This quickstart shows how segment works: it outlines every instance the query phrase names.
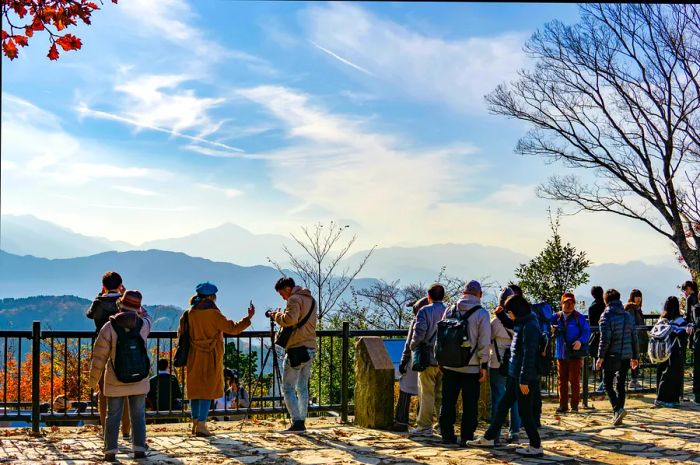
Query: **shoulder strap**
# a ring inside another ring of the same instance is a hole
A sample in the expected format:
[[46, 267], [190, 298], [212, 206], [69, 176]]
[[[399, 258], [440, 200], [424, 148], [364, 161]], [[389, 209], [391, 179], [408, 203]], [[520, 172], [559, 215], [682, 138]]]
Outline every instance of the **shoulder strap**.
[[316, 303], [314, 298], [312, 296], [312, 304], [310, 309], [302, 320], [299, 321], [294, 327], [295, 330], [302, 327], [308, 320], [313, 312], [315, 308]]
[[499, 364], [502, 363], [500, 354], [498, 349], [498, 345], [496, 340], [495, 338], [491, 341], [493, 341], [493, 343], [495, 351]]

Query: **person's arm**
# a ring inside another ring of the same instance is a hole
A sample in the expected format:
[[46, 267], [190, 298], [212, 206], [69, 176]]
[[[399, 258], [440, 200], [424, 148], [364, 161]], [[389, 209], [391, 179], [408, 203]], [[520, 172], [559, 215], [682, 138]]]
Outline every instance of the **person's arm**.
[[522, 363], [518, 381], [520, 385], [527, 385], [530, 380], [536, 379], [537, 375], [537, 364], [539, 345], [540, 333], [539, 329], [529, 324], [525, 324], [519, 336], [523, 337], [522, 345], [523, 349]]
[[509, 317], [505, 311], [506, 310], [502, 310], [498, 312], [496, 312], [496, 315], [499, 320], [506, 329], [514, 329], [514, 321]]
[[401, 374], [405, 373], [407, 365], [410, 362], [411, 356], [410, 342], [412, 338], [415, 322], [415, 318], [410, 326], [406, 341], [405, 342], [399, 365], [399, 370]]
[[583, 315], [579, 315], [579, 320], [581, 324], [582, 333], [579, 338], [579, 341], [583, 344], [587, 343], [590, 339], [591, 335], [591, 328], [589, 322]]
[[240, 333], [244, 330], [251, 325], [251, 315], [248, 315], [239, 321], [234, 321], [227, 318], [223, 315], [220, 310], [215, 310], [216, 318], [216, 326], [222, 331], [226, 334], [235, 335]]
[[610, 341], [610, 328], [608, 322], [608, 317], [604, 312], [600, 319], [599, 324], [600, 339], [598, 351], [598, 358], [603, 359], [608, 350], [609, 345]]
[[94, 345], [89, 375], [90, 387], [97, 387], [100, 380], [103, 374], [105, 366], [111, 352], [111, 325], [106, 324], [100, 331]]
[[179, 320], [177, 332], [177, 336], [179, 339], [181, 335], [185, 330], [185, 322], [184, 324], [185, 319], [185, 315], [189, 310], [185, 311], [185, 313], [184, 311]]
[[87, 318], [92, 319], [96, 319], [96, 313], [99, 306], [99, 304], [97, 300], [93, 300], [93, 301], [90, 306], [86, 312], [86, 314]]
[[287, 304], [283, 312], [273, 312], [272, 317], [276, 323], [282, 327], [288, 327], [297, 324], [305, 315], [301, 315], [302, 307], [302, 298], [296, 295], [287, 299]]
[[639, 360], [639, 350], [638, 333], [636, 324], [634, 320], [634, 318], [630, 318], [630, 323], [632, 327], [632, 339], [633, 359], [635, 360]]
[[479, 337], [477, 343], [477, 352], [481, 371], [482, 370], [487, 370], [490, 357], [491, 340], [492, 336], [491, 331], [491, 326], [488, 314], [484, 309], [478, 311], [480, 317], [479, 322]]
[[414, 327], [413, 336], [408, 347], [412, 350], [416, 348], [420, 343], [424, 341], [427, 333], [428, 327], [427, 315], [426, 314], [425, 309], [421, 309], [416, 316], [416, 321]]

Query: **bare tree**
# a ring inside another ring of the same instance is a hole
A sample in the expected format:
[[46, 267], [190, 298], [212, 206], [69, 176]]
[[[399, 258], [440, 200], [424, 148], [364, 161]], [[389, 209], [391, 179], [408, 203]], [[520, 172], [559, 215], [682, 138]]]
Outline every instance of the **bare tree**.
[[442, 284], [445, 289], [445, 296], [444, 301], [447, 306], [457, 302], [463, 294], [464, 288], [467, 282], [472, 279], [476, 279], [481, 285], [483, 295], [481, 300], [485, 305], [492, 304], [491, 306], [495, 306], [497, 293], [500, 289], [498, 283], [494, 282], [489, 276], [484, 276], [480, 278], [469, 278], [467, 281], [466, 279], [448, 275], [444, 265], [438, 275], [436, 282]]
[[492, 112], [525, 121], [534, 126], [517, 144], [516, 153], [543, 157], [549, 161], [562, 161], [570, 167], [591, 170], [588, 180], [572, 175], [554, 176], [538, 188], [538, 196], [568, 202], [582, 210], [613, 213], [640, 221], [674, 243], [679, 255], [694, 275], [700, 273], [700, 205], [698, 199], [700, 179], [700, 8], [697, 4], [683, 5], [637, 4], [583, 4], [581, 8], [581, 22], [570, 27], [556, 21], [547, 24], [530, 39], [524, 49], [535, 61], [534, 69], [520, 71], [518, 81], [498, 86], [486, 99]]
[[408, 306], [427, 294], [427, 289], [421, 284], [412, 284], [405, 286], [400, 286], [398, 280], [391, 282], [380, 280], [366, 288], [358, 289], [351, 288], [351, 299], [342, 301], [339, 305], [338, 313], [343, 319], [353, 322], [353, 325], [359, 328], [384, 329], [406, 329], [414, 317], [412, 309]]
[[[340, 225], [332, 221], [326, 226], [321, 223], [316, 223], [312, 228], [302, 227], [303, 237], [299, 238], [293, 234], [290, 235], [301, 249], [301, 254], [295, 254], [285, 245], [283, 249], [290, 261], [293, 270], [301, 279], [304, 285], [310, 289], [316, 295], [319, 322], [333, 309], [339, 299], [362, 269], [376, 247], [375, 245], [367, 252], [358, 265], [351, 270], [347, 268], [340, 268], [340, 262], [347, 254], [356, 240], [356, 235], [352, 236], [346, 243], [340, 243], [344, 233], [350, 226]], [[281, 265], [277, 262], [268, 257], [268, 262], [284, 275], [286, 274]]]

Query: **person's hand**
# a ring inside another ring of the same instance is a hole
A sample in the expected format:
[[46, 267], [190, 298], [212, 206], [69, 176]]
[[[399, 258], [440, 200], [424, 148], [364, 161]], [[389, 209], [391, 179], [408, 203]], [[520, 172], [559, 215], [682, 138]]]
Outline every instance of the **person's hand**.
[[633, 360], [630, 360], [630, 365], [633, 370], [639, 367], [639, 361], [635, 359], [631, 359]]
[[249, 306], [248, 309], [248, 318], [252, 318], [254, 316], [255, 312], [255, 307], [251, 301]]
[[578, 340], [573, 343], [573, 350], [579, 350], [581, 347], [582, 343]]
[[603, 363], [603, 359], [599, 358], [596, 361], [595, 366], [596, 370], [600, 370], [602, 367]]
[[529, 388], [530, 387], [526, 384], [520, 384], [519, 386], [522, 394], [528, 396], [530, 391]]
[[487, 370], [482, 368], [480, 370], [480, 375], [479, 382], [482, 383], [486, 381], [487, 377]]
[[498, 314], [504, 310], [503, 306], [499, 305], [495, 308], [495, 314]]
[[686, 333], [689, 335], [690, 335], [694, 332], [694, 328], [692, 326], [688, 326], [686, 329]]

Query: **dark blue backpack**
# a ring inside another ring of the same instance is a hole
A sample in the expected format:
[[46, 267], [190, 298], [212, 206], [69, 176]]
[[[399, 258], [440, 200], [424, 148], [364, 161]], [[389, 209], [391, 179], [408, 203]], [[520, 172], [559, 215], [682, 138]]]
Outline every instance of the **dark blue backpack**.
[[141, 318], [137, 318], [137, 323], [135, 328], [128, 331], [119, 325], [113, 324], [112, 326], [117, 335], [115, 357], [112, 363], [113, 370], [117, 379], [123, 383], [132, 383], [140, 381], [149, 376], [150, 362], [143, 338], [142, 339], [140, 332], [144, 322]]

